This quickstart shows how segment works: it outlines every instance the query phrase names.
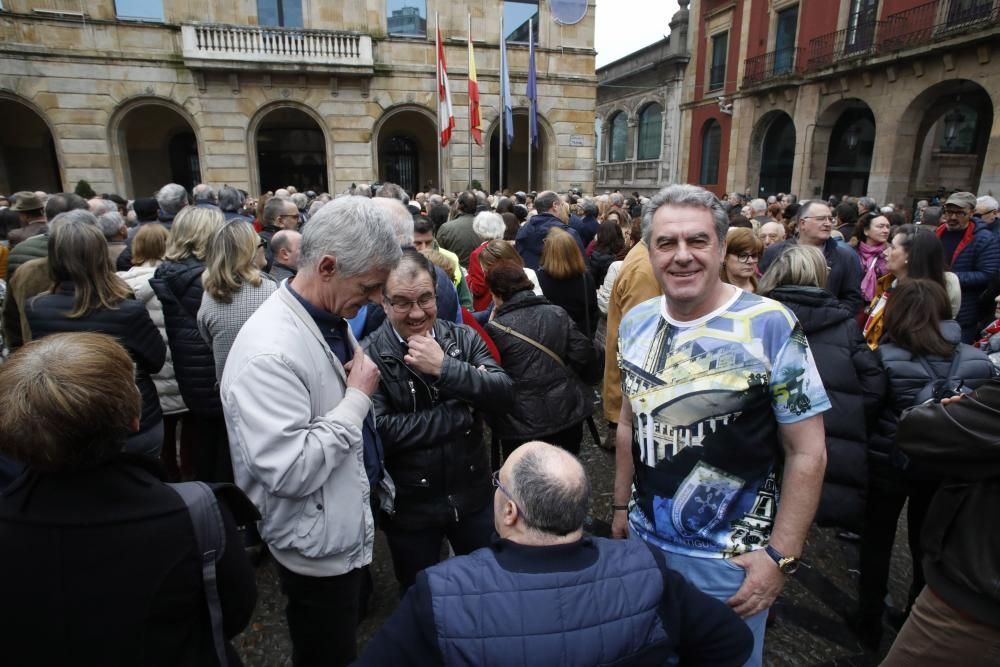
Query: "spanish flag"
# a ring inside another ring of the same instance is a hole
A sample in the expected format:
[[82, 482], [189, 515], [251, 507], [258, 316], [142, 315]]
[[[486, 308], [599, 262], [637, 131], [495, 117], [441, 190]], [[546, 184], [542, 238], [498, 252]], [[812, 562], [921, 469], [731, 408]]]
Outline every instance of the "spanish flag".
[[480, 106], [480, 101], [473, 45], [471, 38], [471, 18], [468, 45], [468, 57], [469, 61], [468, 86], [469, 112], [470, 132], [477, 145], [482, 146], [482, 140]]

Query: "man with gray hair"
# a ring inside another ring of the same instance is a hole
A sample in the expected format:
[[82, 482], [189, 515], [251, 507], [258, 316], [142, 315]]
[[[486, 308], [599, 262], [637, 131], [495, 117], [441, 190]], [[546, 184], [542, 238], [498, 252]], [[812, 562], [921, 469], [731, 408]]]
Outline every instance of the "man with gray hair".
[[128, 235], [128, 228], [124, 220], [115, 207], [113, 210], [103, 213], [97, 217], [97, 223], [108, 243], [108, 253], [113, 266], [116, 264], [118, 258], [126, 248], [126, 239]]
[[529, 442], [516, 449], [493, 477], [493, 522], [499, 538], [487, 548], [446, 560], [421, 572], [391, 617], [369, 644], [358, 665], [400, 667], [447, 664], [509, 665], [656, 665], [665, 664], [740, 665], [749, 657], [753, 638], [744, 624], [724, 604], [699, 591], [666, 565], [663, 553], [637, 540], [610, 540], [584, 535], [583, 523], [589, 509], [591, 488], [582, 464], [565, 450], [543, 442]]
[[755, 220], [762, 225], [773, 220], [767, 215], [767, 210], [768, 206], [766, 200], [759, 198], [755, 198], [749, 202], [751, 220]]
[[748, 665], [761, 665], [767, 611], [797, 567], [819, 498], [827, 458], [822, 414], [830, 405], [802, 328], [791, 313], [779, 303], [722, 282], [719, 267], [726, 255], [727, 215], [713, 194], [696, 186], [674, 185], [661, 190], [643, 210], [643, 236], [662, 295], [636, 306], [621, 320], [618, 351], [624, 397], [618, 422], [612, 534], [623, 538], [630, 532], [664, 553], [668, 564], [698, 588], [727, 603], [742, 616], [754, 635], [754, 650]]
[[201, 183], [195, 186], [192, 190], [192, 197], [195, 206], [207, 206], [218, 207], [218, 197], [215, 189], [209, 185]]
[[578, 201], [579, 208], [582, 215], [579, 217], [575, 216], [571, 216], [570, 221], [570, 225], [579, 235], [584, 246], [586, 248], [595, 237], [597, 233], [600, 223], [597, 219], [598, 209], [596, 202], [591, 198], [584, 198]]
[[218, 201], [218, 206], [223, 212], [226, 220], [239, 219], [249, 223], [253, 222], [252, 218], [242, 214], [242, 212], [245, 202], [245, 198], [242, 192], [236, 188], [226, 185], [219, 190]]
[[158, 221], [169, 228], [175, 216], [189, 203], [186, 189], [181, 185], [174, 183], [169, 183], [160, 188], [155, 195], [155, 198], [159, 207]]
[[366, 199], [344, 196], [324, 206], [302, 233], [299, 274], [285, 283], [247, 320], [230, 350], [220, 387], [236, 481], [261, 511], [260, 534], [277, 564], [282, 589], [288, 599], [286, 611], [295, 665], [348, 665], [355, 657], [362, 568], [371, 562], [374, 540], [373, 506], [391, 510], [392, 486], [384, 471], [382, 448], [375, 427], [371, 398], [378, 386], [379, 373], [374, 363], [361, 350], [345, 321], [366, 304], [381, 302], [383, 284], [402, 254], [385, 211]]
[[999, 205], [995, 198], [988, 195], [977, 197], [974, 214], [977, 219], [984, 224], [986, 228], [996, 236], [1000, 236], [1000, 224], [996, 223]]

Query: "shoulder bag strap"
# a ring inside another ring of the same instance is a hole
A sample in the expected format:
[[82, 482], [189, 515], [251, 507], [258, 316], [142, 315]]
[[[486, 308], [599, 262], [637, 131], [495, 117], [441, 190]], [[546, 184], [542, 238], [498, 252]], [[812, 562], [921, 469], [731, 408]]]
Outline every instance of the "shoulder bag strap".
[[557, 362], [561, 367], [566, 368], [564, 361], [553, 351], [539, 342], [534, 340], [527, 336], [495, 321], [496, 320], [492, 320], [487, 323], [496, 327], [504, 332], [522, 340], [545, 353]]
[[224, 667], [229, 663], [226, 655], [221, 603], [217, 583], [216, 563], [225, 549], [225, 529], [217, 498], [211, 488], [203, 482], [187, 482], [167, 485], [181, 497], [187, 508], [193, 527], [198, 549], [201, 555], [203, 585], [209, 613], [214, 648], [220, 666]]

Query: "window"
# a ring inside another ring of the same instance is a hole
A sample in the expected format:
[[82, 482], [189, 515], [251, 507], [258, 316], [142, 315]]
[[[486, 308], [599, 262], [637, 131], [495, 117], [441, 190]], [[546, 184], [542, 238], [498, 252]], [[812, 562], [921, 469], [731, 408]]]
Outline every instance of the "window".
[[427, 27], [426, 0], [387, 0], [387, 31], [389, 35], [425, 37], [427, 33]]
[[262, 26], [299, 28], [303, 27], [302, 0], [257, 0], [258, 12], [258, 24]]
[[527, 44], [529, 37], [529, 21], [533, 25], [534, 41], [537, 46], [539, 27], [538, 0], [503, 0], [503, 11], [504, 37], [507, 43]]
[[798, 17], [798, 5], [781, 11], [777, 15], [775, 48], [773, 73], [775, 76], [791, 72], [794, 66], [796, 34]]
[[846, 40], [844, 48], [846, 53], [854, 53], [866, 50], [872, 46], [875, 34], [878, 4], [878, 0], [852, 0], [849, 11]]
[[627, 150], [627, 138], [628, 134], [626, 113], [618, 112], [613, 117], [610, 123], [610, 142], [608, 160], [611, 162], [618, 162], [626, 160]]
[[710, 92], [722, 89], [725, 85], [728, 33], [725, 32], [712, 37], [711, 48], [712, 54], [708, 89]]
[[646, 106], [639, 114], [638, 133], [638, 152], [637, 159], [642, 160], [660, 159], [662, 138], [662, 109], [659, 104], [653, 103]]
[[115, 0], [116, 15], [119, 19], [130, 20], [163, 21], [164, 19], [163, 4], [162, 0]]
[[700, 171], [700, 185], [717, 185], [719, 180], [719, 167], [721, 148], [721, 128], [718, 122], [713, 119], [708, 121], [703, 132]]

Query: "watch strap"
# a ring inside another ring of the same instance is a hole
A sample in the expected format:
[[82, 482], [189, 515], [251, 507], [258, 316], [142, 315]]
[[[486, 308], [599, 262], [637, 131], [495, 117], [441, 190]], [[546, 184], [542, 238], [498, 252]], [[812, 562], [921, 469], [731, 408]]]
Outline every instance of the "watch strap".
[[774, 560], [774, 562], [780, 566], [781, 561], [786, 557], [769, 544], [764, 547], [765, 552]]

